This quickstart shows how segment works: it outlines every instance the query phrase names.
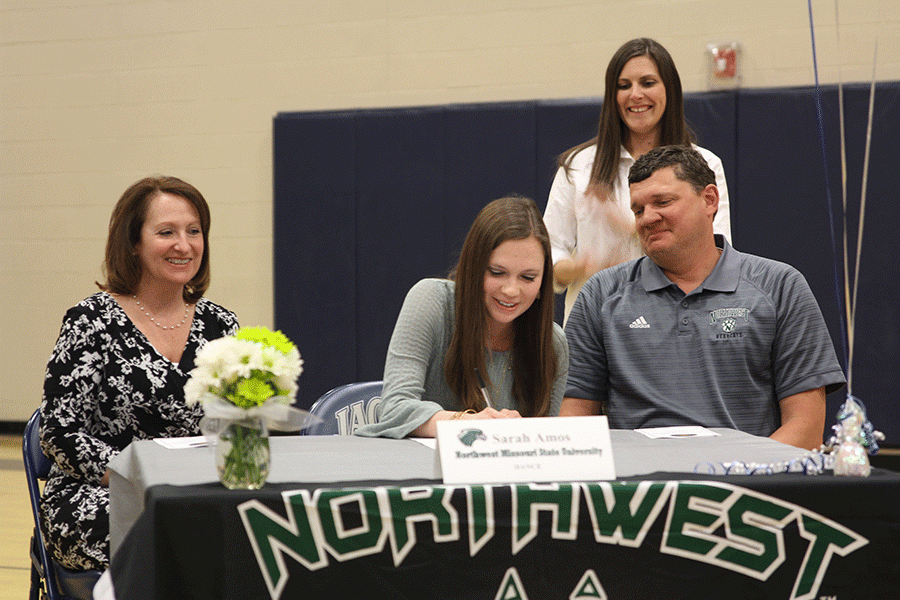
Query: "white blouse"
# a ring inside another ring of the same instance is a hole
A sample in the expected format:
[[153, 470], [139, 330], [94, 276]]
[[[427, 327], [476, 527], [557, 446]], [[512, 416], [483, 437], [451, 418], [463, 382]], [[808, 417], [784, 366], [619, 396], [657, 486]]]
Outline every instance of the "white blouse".
[[[575, 255], [586, 256], [599, 265], [610, 266], [640, 257], [642, 253], [639, 240], [622, 225], [635, 221], [630, 206], [630, 195], [628, 183], [628, 173], [635, 160], [625, 148], [621, 146], [618, 170], [612, 192], [612, 201], [601, 201], [586, 192], [597, 147], [595, 144], [582, 150], [572, 157], [568, 174], [562, 166], [557, 171], [548, 199], [543, 219], [550, 235], [553, 263]], [[724, 171], [721, 161], [714, 153], [695, 145], [694, 149], [700, 153], [714, 172], [719, 193], [719, 207], [713, 223], [715, 233], [722, 234], [731, 243], [730, 208]], [[588, 277], [570, 283], [567, 289], [565, 312], [566, 319], [578, 293]]]

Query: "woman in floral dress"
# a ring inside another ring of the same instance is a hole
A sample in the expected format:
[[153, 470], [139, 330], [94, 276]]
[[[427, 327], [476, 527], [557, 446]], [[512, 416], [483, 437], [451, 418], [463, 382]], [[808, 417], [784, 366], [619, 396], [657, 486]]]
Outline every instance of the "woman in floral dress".
[[105, 569], [109, 564], [108, 462], [134, 440], [197, 435], [202, 409], [185, 405], [183, 389], [198, 349], [210, 340], [234, 333], [239, 325], [234, 314], [203, 297], [210, 280], [208, 237], [211, 216], [206, 201], [195, 187], [174, 177], [159, 176], [142, 179], [128, 188], [115, 206], [110, 222], [104, 265], [106, 281], [98, 284], [101, 290], [68, 310], [47, 368], [41, 412], [41, 447], [54, 461], [42, 497], [42, 528], [53, 558], [71, 570]]

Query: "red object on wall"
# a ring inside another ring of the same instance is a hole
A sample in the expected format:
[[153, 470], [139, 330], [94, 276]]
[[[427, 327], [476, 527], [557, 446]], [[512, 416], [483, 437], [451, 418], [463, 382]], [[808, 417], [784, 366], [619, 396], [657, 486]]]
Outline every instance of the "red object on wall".
[[715, 62], [714, 65], [714, 73], [716, 77], [723, 78], [730, 78], [735, 77], [737, 69], [737, 54], [734, 48], [726, 47], [724, 48], [716, 48], [713, 50]]

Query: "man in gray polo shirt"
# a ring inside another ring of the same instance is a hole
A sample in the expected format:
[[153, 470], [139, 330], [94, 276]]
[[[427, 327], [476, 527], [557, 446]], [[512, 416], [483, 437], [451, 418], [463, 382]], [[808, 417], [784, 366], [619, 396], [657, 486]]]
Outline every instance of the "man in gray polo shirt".
[[630, 169], [629, 182], [636, 229], [646, 256], [596, 273], [583, 287], [567, 321], [566, 333], [570, 351], [569, 378], [560, 416], [607, 413], [612, 428], [628, 429], [677, 425], [696, 425], [733, 428], [807, 449], [821, 445], [825, 424], [825, 393], [839, 389], [846, 381], [815, 298], [803, 276], [789, 265], [736, 251], [720, 236], [714, 235], [712, 223], [719, 203], [714, 173], [696, 151], [682, 146], [663, 146], [644, 154]]

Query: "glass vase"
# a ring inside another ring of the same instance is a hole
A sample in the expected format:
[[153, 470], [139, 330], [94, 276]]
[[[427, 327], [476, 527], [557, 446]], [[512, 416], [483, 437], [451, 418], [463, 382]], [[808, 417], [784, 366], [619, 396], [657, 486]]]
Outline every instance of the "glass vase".
[[270, 454], [268, 434], [264, 421], [257, 417], [250, 417], [231, 422], [220, 434], [216, 448], [216, 464], [220, 480], [227, 489], [260, 489], [264, 484], [270, 471]]

